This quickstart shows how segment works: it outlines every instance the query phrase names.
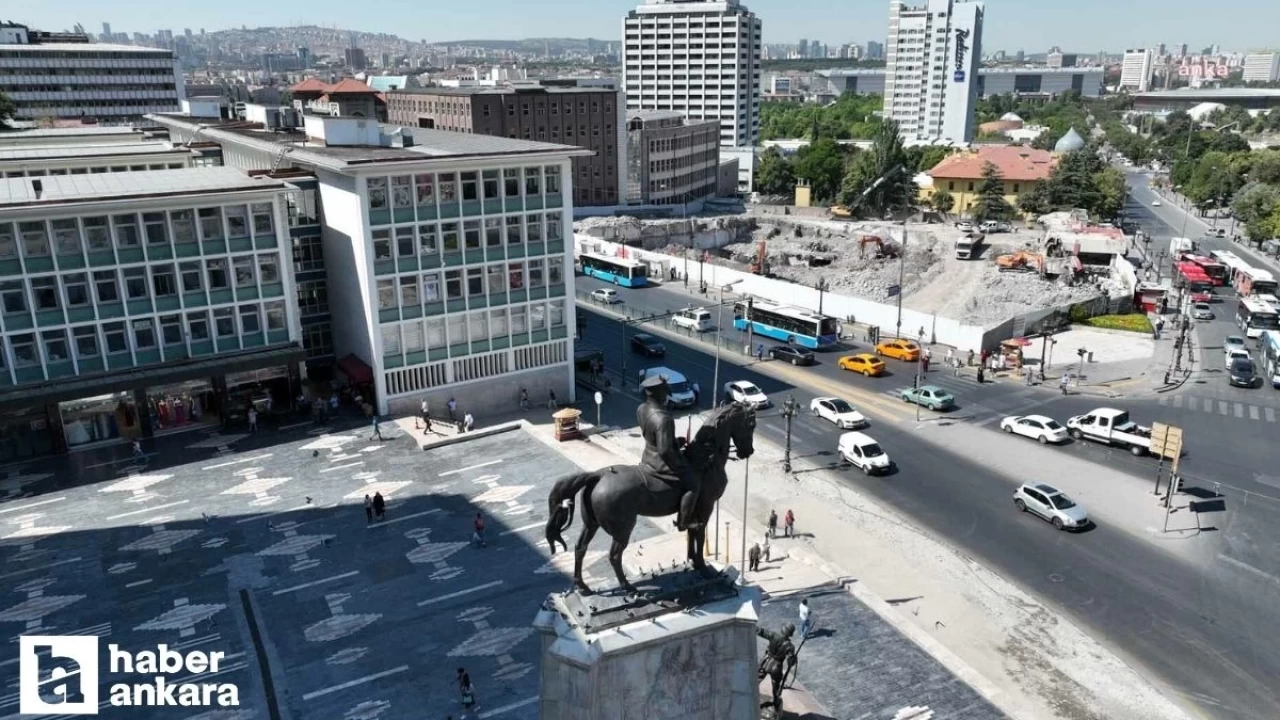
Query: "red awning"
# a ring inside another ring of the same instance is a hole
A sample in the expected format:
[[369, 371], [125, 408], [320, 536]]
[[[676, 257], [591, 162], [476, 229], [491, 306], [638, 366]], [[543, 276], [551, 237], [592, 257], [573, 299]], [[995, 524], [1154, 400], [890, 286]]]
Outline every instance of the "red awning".
[[354, 354], [348, 354], [337, 361], [338, 368], [355, 384], [369, 384], [373, 382], [373, 372], [370, 366]]

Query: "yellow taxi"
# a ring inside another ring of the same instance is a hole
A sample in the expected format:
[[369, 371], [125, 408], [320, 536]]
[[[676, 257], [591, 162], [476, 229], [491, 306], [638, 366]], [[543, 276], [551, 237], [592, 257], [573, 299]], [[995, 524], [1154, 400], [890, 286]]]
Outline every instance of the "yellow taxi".
[[881, 375], [885, 369], [885, 363], [874, 355], [867, 353], [841, 357], [838, 362], [838, 366], [842, 369], [860, 373], [868, 377]]
[[920, 348], [918, 344], [909, 340], [901, 339], [893, 339], [881, 342], [875, 346], [876, 354], [908, 362], [918, 361], [920, 354]]

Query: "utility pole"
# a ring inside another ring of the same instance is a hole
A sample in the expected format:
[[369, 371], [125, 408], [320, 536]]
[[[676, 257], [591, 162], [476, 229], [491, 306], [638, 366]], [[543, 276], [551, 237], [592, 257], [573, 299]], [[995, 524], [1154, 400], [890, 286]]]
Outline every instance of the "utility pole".
[[1083, 367], [1087, 350], [1082, 347], [1077, 349], [1077, 353], [1079, 358], [1079, 368], [1076, 381], [1077, 388], [1079, 388], [1081, 379], [1083, 376]]
[[[919, 334], [919, 350], [917, 362], [917, 380], [915, 384], [917, 391], [924, 385], [923, 367], [924, 355], [923, 341], [924, 337], [924, 332], [922, 327]], [[917, 423], [921, 422], [921, 404], [919, 395], [917, 393], [915, 405]]]
[[[744, 565], [747, 557], [747, 542], [746, 519], [749, 516], [748, 509], [749, 476], [750, 460], [749, 456], [744, 462], [744, 487], [742, 511], [741, 518], [742, 529], [741, 536], [741, 556]], [[745, 572], [740, 572], [740, 582], [745, 585]]]
[[622, 371], [621, 385], [620, 389], [625, 391], [628, 377], [627, 368], [628, 347], [627, 330], [629, 323], [625, 319], [622, 323], [621, 342]]
[[747, 297], [746, 314], [747, 338], [744, 353], [748, 356], [752, 355], [753, 331], [753, 297]]
[[902, 286], [904, 281], [905, 259], [907, 251], [907, 242], [908, 238], [907, 225], [907, 220], [904, 216], [902, 223], [902, 231], [903, 235], [902, 246], [900, 250], [899, 277], [897, 299], [897, 313], [895, 337], [901, 338], [902, 313], [903, 295], [904, 294]]
[[792, 422], [797, 412], [798, 403], [793, 396], [789, 396], [783, 405], [782, 414], [786, 421], [785, 450], [783, 464], [784, 470], [787, 474], [792, 472], [791, 456], [792, 446]]
[[823, 316], [823, 305], [824, 293], [829, 289], [829, 285], [825, 279], [825, 277], [819, 279], [815, 286], [819, 293], [818, 314]]

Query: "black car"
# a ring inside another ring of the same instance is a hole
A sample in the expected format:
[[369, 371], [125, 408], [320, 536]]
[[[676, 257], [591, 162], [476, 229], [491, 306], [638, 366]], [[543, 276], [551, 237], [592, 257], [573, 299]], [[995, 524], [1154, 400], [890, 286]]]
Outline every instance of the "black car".
[[631, 337], [631, 347], [634, 352], [650, 357], [659, 357], [665, 355], [665, 346], [655, 337], [649, 334], [643, 333], [637, 333]]
[[1255, 385], [1256, 379], [1256, 372], [1252, 359], [1248, 359], [1241, 357], [1232, 362], [1229, 371], [1229, 381], [1230, 385], [1235, 386], [1251, 388]]
[[797, 346], [785, 345], [773, 346], [769, 351], [769, 356], [773, 359], [788, 362], [793, 365], [813, 365], [815, 362], [814, 354], [806, 348]]

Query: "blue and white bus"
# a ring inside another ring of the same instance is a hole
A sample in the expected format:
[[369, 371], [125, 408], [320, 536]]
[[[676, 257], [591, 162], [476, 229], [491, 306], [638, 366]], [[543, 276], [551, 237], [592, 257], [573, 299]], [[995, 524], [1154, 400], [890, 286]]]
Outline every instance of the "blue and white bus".
[[[811, 311], [766, 300], [754, 300], [751, 307], [750, 325], [754, 334], [769, 337], [788, 343], [814, 349], [834, 347], [839, 341], [839, 324], [836, 318], [820, 315]], [[748, 328], [748, 303], [736, 302], [734, 310], [734, 326], [742, 332]]]
[[1262, 366], [1273, 387], [1280, 390], [1280, 331], [1274, 330], [1264, 330], [1259, 337]]
[[583, 273], [607, 282], [627, 287], [642, 287], [647, 285], [646, 273], [647, 267], [644, 263], [632, 259], [588, 253], [582, 253], [579, 258]]

